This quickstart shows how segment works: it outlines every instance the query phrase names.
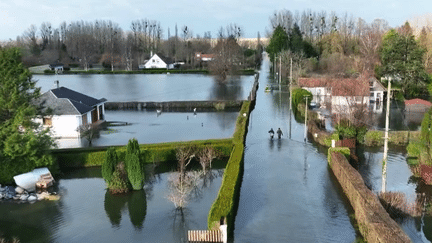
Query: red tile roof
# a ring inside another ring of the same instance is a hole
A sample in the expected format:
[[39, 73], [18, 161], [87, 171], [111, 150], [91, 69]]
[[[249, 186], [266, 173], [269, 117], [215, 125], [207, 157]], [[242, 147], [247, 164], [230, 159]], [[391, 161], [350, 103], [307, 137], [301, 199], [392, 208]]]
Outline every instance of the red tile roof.
[[332, 88], [332, 96], [369, 96], [369, 81], [365, 78], [350, 79], [348, 78], [332, 78], [334, 79], [326, 78], [299, 78], [298, 83], [300, 87], [307, 87], [311, 88], [316, 87], [328, 87]]
[[299, 78], [298, 81], [298, 85], [301, 87], [307, 87], [311, 88], [316, 87], [326, 87], [328, 79], [320, 78]]
[[413, 105], [420, 104], [428, 106], [432, 106], [432, 103], [428, 101], [421, 99], [415, 98], [417, 99], [405, 100], [405, 105]]

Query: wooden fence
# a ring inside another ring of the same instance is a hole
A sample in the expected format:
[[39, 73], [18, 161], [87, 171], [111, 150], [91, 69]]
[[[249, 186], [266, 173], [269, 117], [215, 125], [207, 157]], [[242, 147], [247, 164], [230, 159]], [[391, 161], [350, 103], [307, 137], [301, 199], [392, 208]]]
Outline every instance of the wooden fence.
[[192, 243], [215, 242], [223, 242], [223, 238], [222, 233], [220, 230], [189, 230], [188, 233], [188, 242]]

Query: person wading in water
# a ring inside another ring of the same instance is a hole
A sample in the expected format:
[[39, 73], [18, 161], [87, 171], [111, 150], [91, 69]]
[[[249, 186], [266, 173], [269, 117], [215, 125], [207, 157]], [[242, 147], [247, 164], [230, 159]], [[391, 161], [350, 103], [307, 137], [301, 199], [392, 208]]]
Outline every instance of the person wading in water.
[[278, 139], [281, 139], [281, 137], [283, 134], [280, 128], [279, 127], [277, 131], [278, 137]]
[[273, 139], [274, 135], [274, 130], [272, 128], [267, 132], [270, 133], [270, 138]]

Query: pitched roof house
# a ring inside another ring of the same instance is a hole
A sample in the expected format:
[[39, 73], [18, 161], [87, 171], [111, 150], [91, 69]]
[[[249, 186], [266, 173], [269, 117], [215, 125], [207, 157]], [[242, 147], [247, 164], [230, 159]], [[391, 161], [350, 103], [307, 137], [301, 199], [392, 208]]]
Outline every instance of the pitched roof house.
[[40, 96], [34, 103], [38, 106], [42, 107], [42, 111], [46, 114], [50, 114], [43, 117], [36, 118], [35, 121], [47, 127], [50, 127], [53, 137], [75, 138], [81, 136], [77, 130], [79, 126], [89, 124], [100, 123], [104, 121], [104, 104], [107, 99], [96, 99], [91, 97], [64, 87], [60, 87], [58, 88], [49, 90]]
[[339, 112], [345, 108], [354, 105], [369, 104], [370, 88], [368, 79], [363, 77], [357, 78], [300, 78], [298, 81], [299, 86], [310, 91], [314, 97], [312, 101], [321, 104], [324, 102], [331, 102], [333, 112]]
[[149, 69], [150, 68], [164, 68], [169, 69], [173, 68], [173, 64], [171, 60], [167, 58], [155, 54], [144, 64], [143, 68]]

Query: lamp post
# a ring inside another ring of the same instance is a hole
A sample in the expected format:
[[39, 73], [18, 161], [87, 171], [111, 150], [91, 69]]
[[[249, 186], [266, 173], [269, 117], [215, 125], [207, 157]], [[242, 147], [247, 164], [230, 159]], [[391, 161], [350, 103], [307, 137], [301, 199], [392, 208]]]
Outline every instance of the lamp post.
[[391, 78], [389, 78], [388, 81], [387, 103], [386, 114], [385, 133], [385, 135], [384, 140], [385, 138], [384, 145], [383, 163], [382, 170], [382, 192], [383, 194], [386, 190], [386, 186], [387, 168], [387, 162], [388, 144], [388, 140], [389, 120], [390, 101], [391, 83]]

